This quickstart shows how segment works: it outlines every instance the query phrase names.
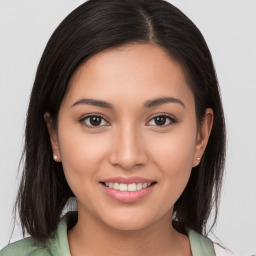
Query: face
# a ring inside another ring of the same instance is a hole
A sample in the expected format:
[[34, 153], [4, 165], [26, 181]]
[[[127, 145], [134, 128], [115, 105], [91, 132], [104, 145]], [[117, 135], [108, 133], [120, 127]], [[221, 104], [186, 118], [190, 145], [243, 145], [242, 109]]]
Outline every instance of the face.
[[197, 158], [202, 155], [209, 136], [212, 122], [212, 112], [208, 108], [206, 112], [206, 119], [199, 128], [197, 125], [193, 95], [186, 81], [181, 67], [173, 60], [159, 46], [147, 44], [133, 44], [103, 51], [95, 55], [82, 65], [73, 76], [70, 82], [69, 89], [61, 105], [58, 118], [58, 130], [53, 129], [48, 112], [45, 116], [50, 134], [53, 151], [58, 157], [57, 161], [61, 161], [68, 184], [77, 198], [79, 214], [90, 217], [111, 227], [121, 230], [134, 230], [148, 226], [160, 220], [166, 216], [171, 217], [174, 204], [182, 193], [189, 179], [192, 167], [199, 163]]

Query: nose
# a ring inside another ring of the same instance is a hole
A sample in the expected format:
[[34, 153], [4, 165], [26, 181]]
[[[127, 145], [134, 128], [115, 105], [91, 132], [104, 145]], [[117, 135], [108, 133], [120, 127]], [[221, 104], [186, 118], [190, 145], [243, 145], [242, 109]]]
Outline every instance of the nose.
[[111, 164], [119, 167], [125, 170], [131, 170], [136, 167], [141, 166], [146, 164], [148, 160], [145, 145], [143, 142], [142, 136], [140, 136], [139, 132], [130, 126], [123, 129], [120, 129], [113, 139], [112, 143], [112, 147], [109, 158]]

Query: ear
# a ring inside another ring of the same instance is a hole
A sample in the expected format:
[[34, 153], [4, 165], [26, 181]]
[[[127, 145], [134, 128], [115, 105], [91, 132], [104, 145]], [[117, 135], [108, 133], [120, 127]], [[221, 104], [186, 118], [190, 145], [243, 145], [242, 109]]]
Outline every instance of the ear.
[[212, 128], [214, 115], [213, 111], [211, 108], [207, 108], [203, 119], [200, 124], [200, 127], [198, 127], [195, 150], [193, 161], [193, 167], [198, 166], [203, 155], [209, 139]]
[[53, 159], [57, 162], [61, 162], [61, 155], [60, 153], [58, 140], [56, 128], [54, 127], [52, 119], [49, 112], [46, 112], [44, 115], [44, 119], [46, 123], [50, 138], [53, 155]]

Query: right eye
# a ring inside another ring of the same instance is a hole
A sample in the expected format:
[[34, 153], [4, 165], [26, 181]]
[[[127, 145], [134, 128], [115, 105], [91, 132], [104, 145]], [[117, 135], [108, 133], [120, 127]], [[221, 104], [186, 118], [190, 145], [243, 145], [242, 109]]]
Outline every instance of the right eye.
[[79, 120], [81, 124], [87, 126], [89, 128], [95, 128], [108, 125], [108, 123], [102, 116], [94, 115], [89, 115], [91, 116], [86, 116], [82, 118]]

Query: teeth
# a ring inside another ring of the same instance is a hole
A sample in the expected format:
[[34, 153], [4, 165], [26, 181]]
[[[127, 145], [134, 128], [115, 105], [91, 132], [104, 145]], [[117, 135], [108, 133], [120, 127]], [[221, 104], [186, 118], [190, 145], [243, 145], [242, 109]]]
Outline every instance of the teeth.
[[138, 191], [142, 189], [144, 189], [151, 185], [150, 181], [149, 183], [136, 183], [138, 184], [134, 183], [128, 184], [118, 183], [106, 182], [105, 184], [106, 186], [116, 190], [123, 191], [130, 191], [130, 192], [134, 191]]
[[119, 186], [119, 190], [122, 191], [127, 191], [127, 184], [120, 184]]
[[130, 184], [128, 186], [128, 191], [136, 191], [136, 184], [134, 183]]
[[142, 183], [138, 183], [136, 186], [136, 190], [141, 190], [143, 186], [143, 184]]
[[119, 183], [115, 183], [114, 182], [113, 187], [115, 190], [120, 190], [120, 186]]

